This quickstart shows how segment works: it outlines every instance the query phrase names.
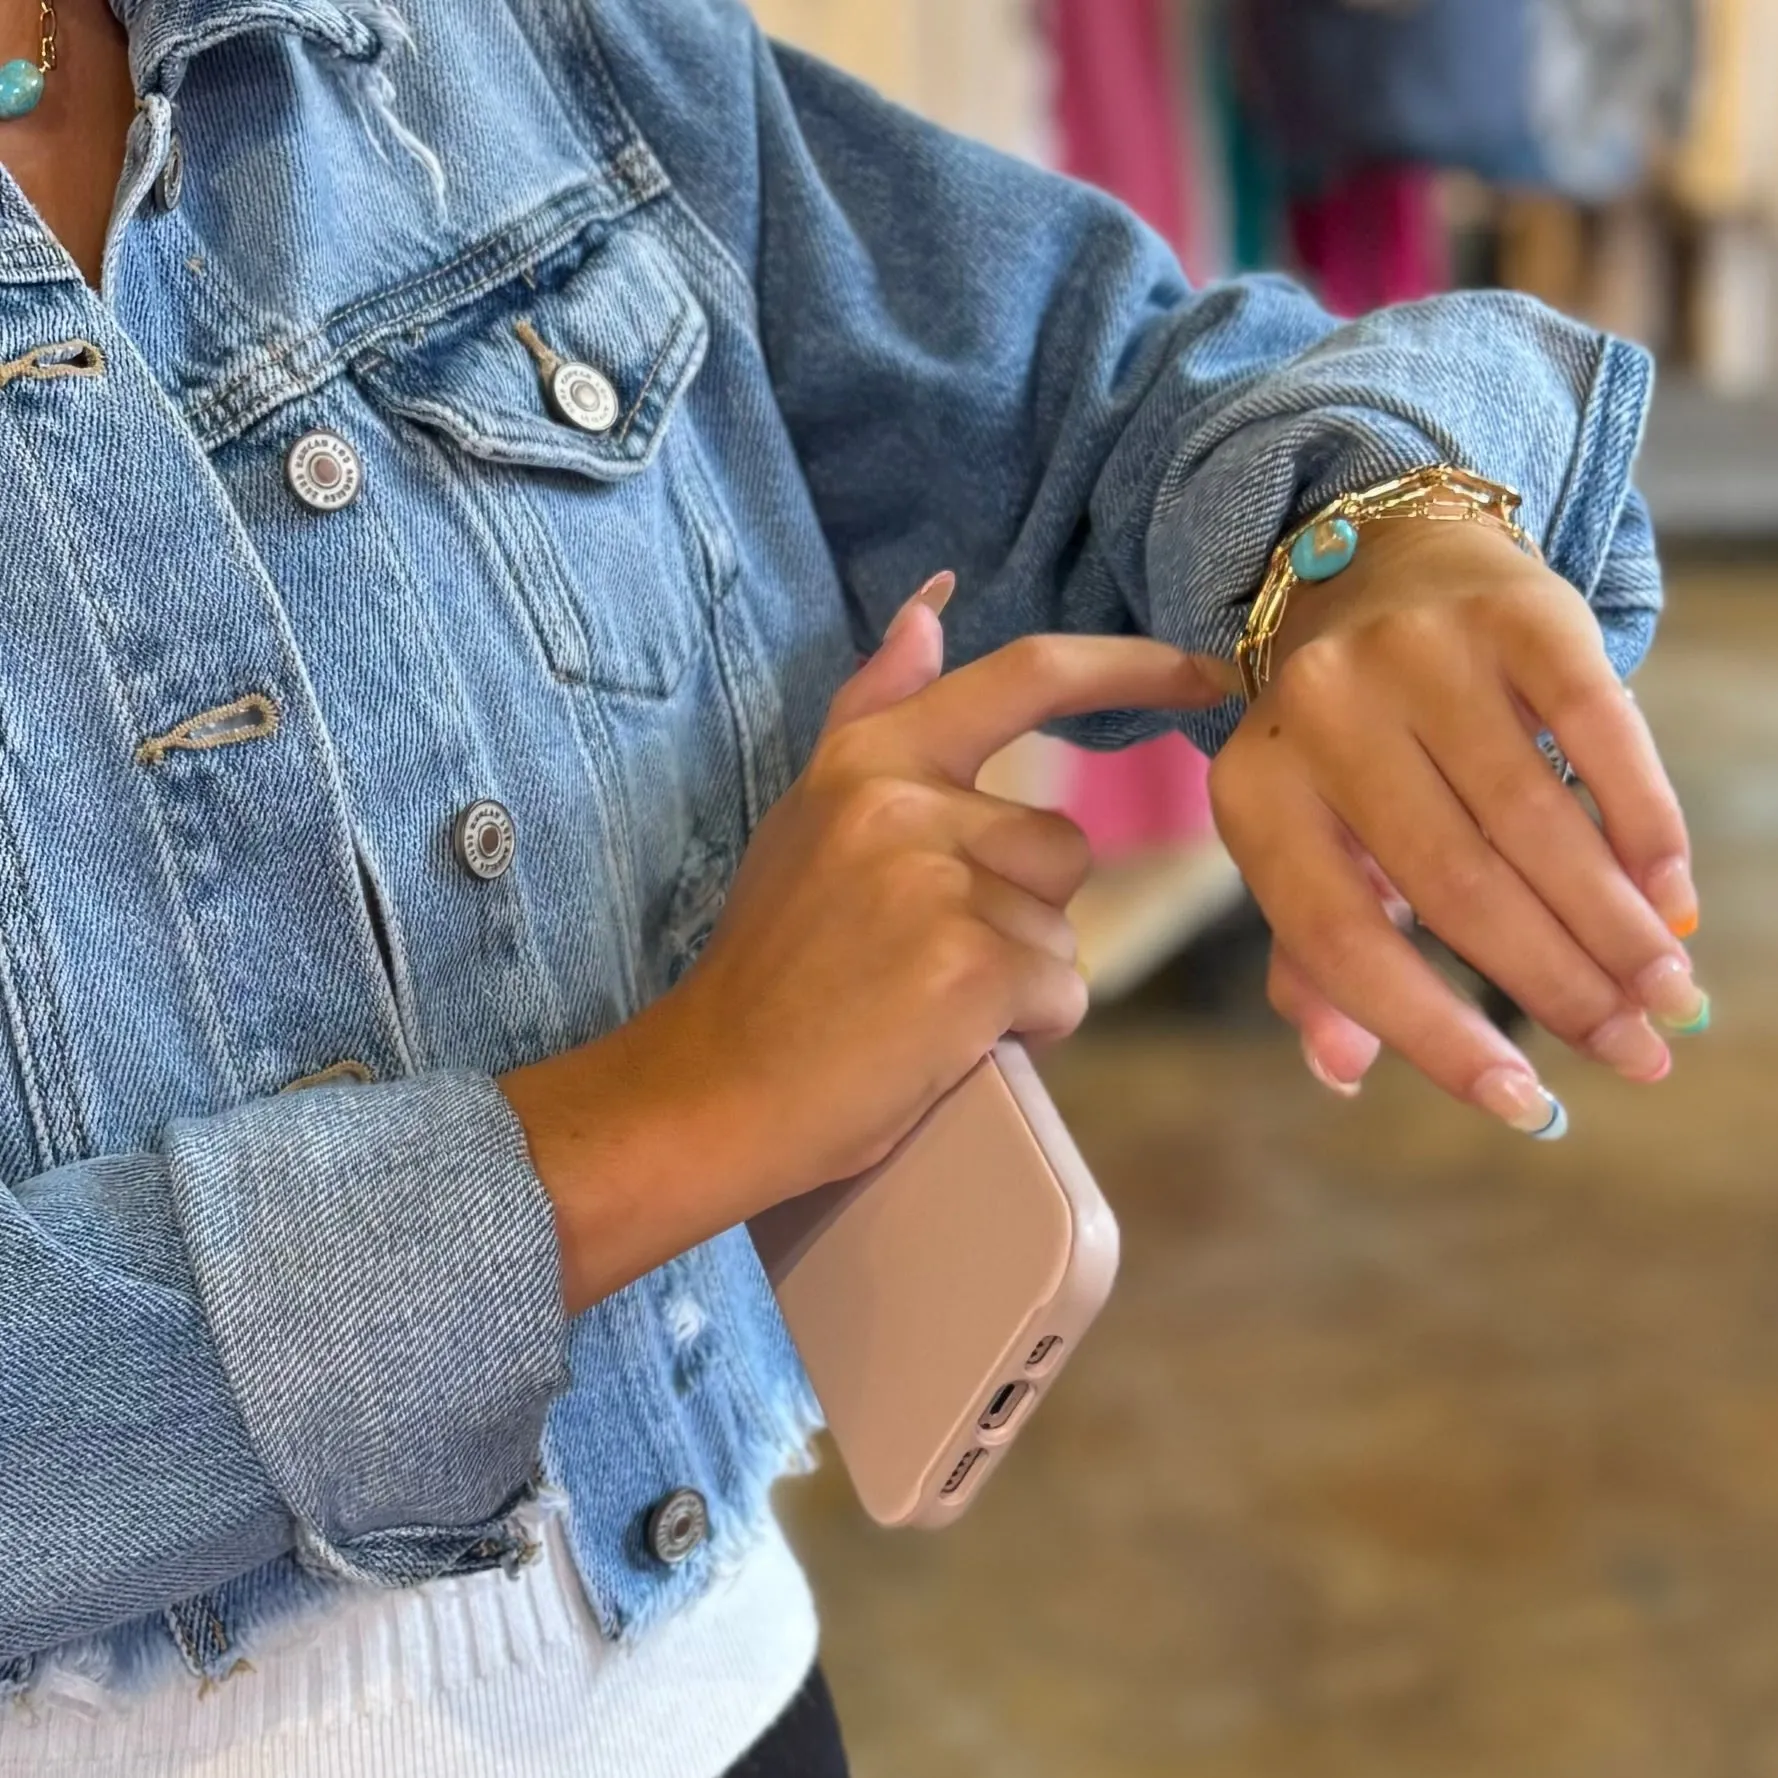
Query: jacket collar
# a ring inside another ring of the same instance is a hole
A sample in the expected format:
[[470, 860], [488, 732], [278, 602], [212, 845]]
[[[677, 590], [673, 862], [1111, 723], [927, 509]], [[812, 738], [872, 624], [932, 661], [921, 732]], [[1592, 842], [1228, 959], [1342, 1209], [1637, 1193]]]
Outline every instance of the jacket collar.
[[242, 35], [265, 31], [294, 33], [354, 60], [371, 60], [385, 47], [386, 31], [377, 28], [394, 20], [393, 10], [385, 0], [110, 0], [128, 35], [132, 74], [139, 97], [156, 93], [173, 98], [191, 60], [203, 51]]

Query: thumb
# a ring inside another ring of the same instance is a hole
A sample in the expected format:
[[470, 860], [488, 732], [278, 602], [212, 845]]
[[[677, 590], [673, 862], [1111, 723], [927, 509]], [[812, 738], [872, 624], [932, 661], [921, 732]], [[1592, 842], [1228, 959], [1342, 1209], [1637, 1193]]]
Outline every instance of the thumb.
[[946, 570], [934, 576], [903, 605], [889, 625], [878, 649], [838, 691], [831, 705], [826, 726], [829, 731], [891, 707], [938, 679], [943, 669], [944, 638], [939, 616], [955, 590], [955, 575]]

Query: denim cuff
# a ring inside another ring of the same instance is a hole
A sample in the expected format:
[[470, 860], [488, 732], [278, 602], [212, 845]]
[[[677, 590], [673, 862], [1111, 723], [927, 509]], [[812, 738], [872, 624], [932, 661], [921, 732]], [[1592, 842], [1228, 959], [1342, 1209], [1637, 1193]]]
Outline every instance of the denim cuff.
[[[1340, 328], [1245, 391], [1185, 440], [1157, 495], [1146, 542], [1148, 601], [1143, 627], [1186, 648], [1229, 655], [1278, 539], [1330, 500], [1432, 462], [1451, 461], [1516, 488], [1525, 498], [1521, 518], [1553, 569], [1591, 599], [1619, 673], [1631, 671], [1648, 645], [1662, 597], [1652, 537], [1630, 482], [1652, 386], [1652, 363], [1640, 349], [1578, 325], [1524, 298], [1484, 292], [1390, 310]], [[1242, 712], [1233, 701], [1182, 721], [1193, 742], [1212, 753], [1225, 742]]]
[[296, 1519], [298, 1552], [311, 1567], [390, 1585], [510, 1561], [518, 1540], [506, 1519], [533, 1486], [545, 1409], [567, 1382], [558, 1248], [552, 1210], [509, 1102], [487, 1075], [445, 1072], [383, 1084], [315, 1088], [171, 1125], [164, 1139], [174, 1205], [213, 1338], [254, 1448]]

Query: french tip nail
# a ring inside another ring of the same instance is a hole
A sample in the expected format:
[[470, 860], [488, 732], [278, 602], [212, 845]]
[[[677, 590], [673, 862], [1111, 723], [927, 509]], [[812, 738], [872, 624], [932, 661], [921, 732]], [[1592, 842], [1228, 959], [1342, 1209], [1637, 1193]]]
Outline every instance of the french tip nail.
[[1644, 892], [1674, 936], [1683, 940], [1692, 936], [1698, 929], [1699, 917], [1698, 902], [1689, 859], [1682, 856], [1669, 859], [1650, 870], [1644, 884]]
[[1569, 1120], [1566, 1107], [1525, 1069], [1503, 1066], [1488, 1072], [1477, 1082], [1472, 1097], [1480, 1107], [1519, 1132], [1539, 1141], [1556, 1141], [1568, 1134]]
[[1344, 1099], [1354, 1099], [1360, 1095], [1363, 1081], [1343, 1081], [1332, 1075], [1315, 1055], [1304, 1047], [1305, 1064], [1314, 1078], [1330, 1091]]
[[1303, 1053], [1306, 1067], [1316, 1081], [1336, 1095], [1344, 1099], [1355, 1099], [1362, 1090], [1362, 1081], [1344, 1081], [1333, 1075], [1315, 1054], [1304, 1044]]
[[1712, 1004], [1709, 994], [1699, 990], [1700, 1004], [1696, 1013], [1690, 1018], [1682, 1021], [1665, 1019], [1661, 1021], [1663, 1028], [1677, 1036], [1699, 1035], [1709, 1031], [1712, 1021]]
[[1542, 1128], [1526, 1132], [1535, 1140], [1543, 1142], [1553, 1142], [1565, 1138], [1569, 1131], [1569, 1117], [1565, 1106], [1560, 1100], [1545, 1091], [1544, 1096], [1548, 1102], [1549, 1111], [1548, 1120]]

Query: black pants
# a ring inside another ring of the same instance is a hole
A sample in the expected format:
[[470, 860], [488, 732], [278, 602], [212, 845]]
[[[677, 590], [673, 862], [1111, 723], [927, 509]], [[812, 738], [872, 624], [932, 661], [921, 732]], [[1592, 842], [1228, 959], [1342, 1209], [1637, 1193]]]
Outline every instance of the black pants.
[[776, 1723], [731, 1770], [727, 1778], [848, 1778], [848, 1767], [833, 1702], [820, 1667], [816, 1666]]

